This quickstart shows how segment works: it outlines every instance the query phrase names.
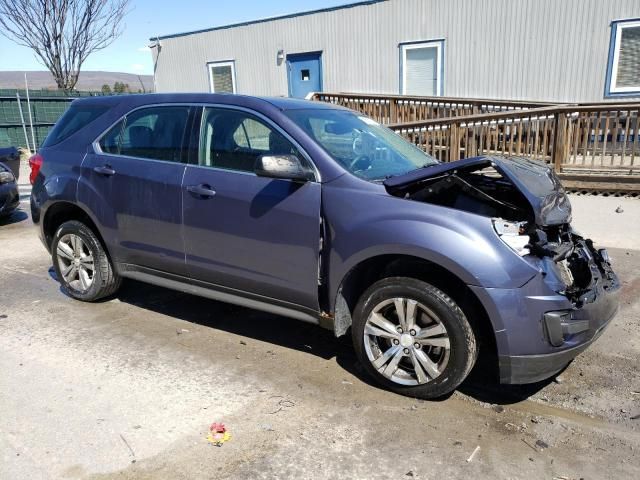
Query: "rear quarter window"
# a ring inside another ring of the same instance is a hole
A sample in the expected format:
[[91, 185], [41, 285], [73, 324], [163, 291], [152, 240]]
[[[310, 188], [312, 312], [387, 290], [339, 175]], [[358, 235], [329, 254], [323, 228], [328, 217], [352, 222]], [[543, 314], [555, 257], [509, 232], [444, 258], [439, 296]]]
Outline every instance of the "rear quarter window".
[[47, 136], [42, 145], [44, 147], [54, 145], [64, 140], [84, 127], [96, 119], [107, 111], [110, 107], [99, 105], [72, 105], [61, 117]]

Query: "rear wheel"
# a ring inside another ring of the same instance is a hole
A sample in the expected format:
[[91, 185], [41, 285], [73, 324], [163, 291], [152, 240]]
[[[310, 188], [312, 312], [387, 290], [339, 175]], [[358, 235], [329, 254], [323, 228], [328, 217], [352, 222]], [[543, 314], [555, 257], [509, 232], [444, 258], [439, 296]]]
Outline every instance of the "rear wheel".
[[115, 271], [108, 256], [99, 240], [90, 228], [78, 221], [69, 221], [62, 224], [55, 233], [51, 248], [54, 269], [64, 291], [73, 298], [88, 302], [95, 301], [115, 293], [120, 286], [121, 280]]
[[352, 332], [355, 350], [366, 371], [379, 383], [400, 394], [427, 399], [439, 397], [451, 392], [467, 377], [477, 358], [476, 338], [464, 313], [448, 295], [426, 282], [407, 277], [391, 277], [376, 282], [363, 294], [354, 312]]

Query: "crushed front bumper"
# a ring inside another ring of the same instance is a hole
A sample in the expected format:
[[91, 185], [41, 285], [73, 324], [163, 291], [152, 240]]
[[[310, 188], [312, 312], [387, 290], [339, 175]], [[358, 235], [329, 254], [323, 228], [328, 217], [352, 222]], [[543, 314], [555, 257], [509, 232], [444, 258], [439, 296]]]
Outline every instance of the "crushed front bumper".
[[589, 289], [583, 292], [579, 299], [571, 299], [553, 289], [547, 272], [543, 269], [531, 280], [519, 289], [490, 289], [478, 287], [470, 287], [482, 302], [494, 326], [498, 357], [500, 382], [510, 384], [532, 383], [549, 378], [563, 369], [579, 354], [598, 338], [618, 311], [620, 283], [607, 262], [593, 271], [593, 282]]

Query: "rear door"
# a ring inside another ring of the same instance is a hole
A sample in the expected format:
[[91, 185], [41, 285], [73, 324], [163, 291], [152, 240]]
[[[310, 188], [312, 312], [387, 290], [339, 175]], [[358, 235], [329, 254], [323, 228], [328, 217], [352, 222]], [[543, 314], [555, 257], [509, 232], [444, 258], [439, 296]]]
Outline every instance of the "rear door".
[[82, 179], [80, 183], [79, 198], [96, 216], [102, 225], [112, 255], [117, 262], [138, 265], [158, 270], [184, 274], [186, 270], [182, 237], [182, 207], [181, 182], [186, 167], [187, 151], [187, 132], [193, 110], [192, 106], [153, 106], [135, 110], [108, 131], [94, 147], [95, 152], [88, 154], [82, 165]]
[[263, 154], [301, 154], [291, 141], [266, 120], [246, 111], [219, 107], [208, 107], [204, 110], [200, 132], [200, 150], [197, 164], [187, 166], [183, 182], [184, 232], [187, 265], [193, 278], [229, 288], [285, 301], [317, 310], [317, 285], [320, 224], [320, 184], [315, 182], [298, 183], [287, 180], [258, 177], [253, 173], [256, 159]]

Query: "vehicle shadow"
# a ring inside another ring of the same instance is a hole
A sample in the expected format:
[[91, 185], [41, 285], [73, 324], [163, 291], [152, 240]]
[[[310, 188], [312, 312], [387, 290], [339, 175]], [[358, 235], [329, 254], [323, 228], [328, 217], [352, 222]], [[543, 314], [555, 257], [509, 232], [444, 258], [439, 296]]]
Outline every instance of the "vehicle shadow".
[[[329, 331], [312, 324], [293, 319], [212, 300], [131, 280], [126, 280], [116, 297], [120, 301], [147, 310], [196, 324], [220, 330], [240, 336], [317, 356], [325, 360], [335, 359], [339, 366], [365, 383], [375, 388], [382, 388], [370, 379], [358, 361], [352, 346], [350, 334], [337, 338]], [[458, 388], [459, 392], [480, 401], [493, 404], [506, 405], [523, 401], [549, 384], [552, 380], [529, 385], [499, 385], [495, 379], [496, 375], [487, 372], [486, 365], [480, 362], [465, 382]], [[445, 401], [452, 395], [450, 394], [434, 401]], [[52, 268], [49, 273], [55, 279], [55, 274]]]
[[[309, 323], [289, 318], [225, 303], [127, 279], [123, 284], [116, 297], [122, 302], [196, 324], [221, 330], [241, 336], [312, 354], [327, 360], [347, 353], [352, 348], [348, 336], [337, 340], [331, 332]], [[352, 358], [355, 362], [355, 354], [351, 353]]]
[[474, 369], [466, 380], [459, 386], [458, 391], [479, 401], [499, 405], [507, 405], [517, 403], [525, 400], [534, 395], [554, 381], [554, 377], [538, 382], [530, 384], [518, 385], [507, 385], [499, 383], [497, 377], [497, 367], [493, 367], [491, 372], [483, 371], [481, 365], [479, 369]]
[[13, 212], [9, 215], [4, 217], [0, 217], [0, 227], [3, 226], [15, 224], [23, 221], [29, 218], [28, 214], [22, 210], [18, 209]]

